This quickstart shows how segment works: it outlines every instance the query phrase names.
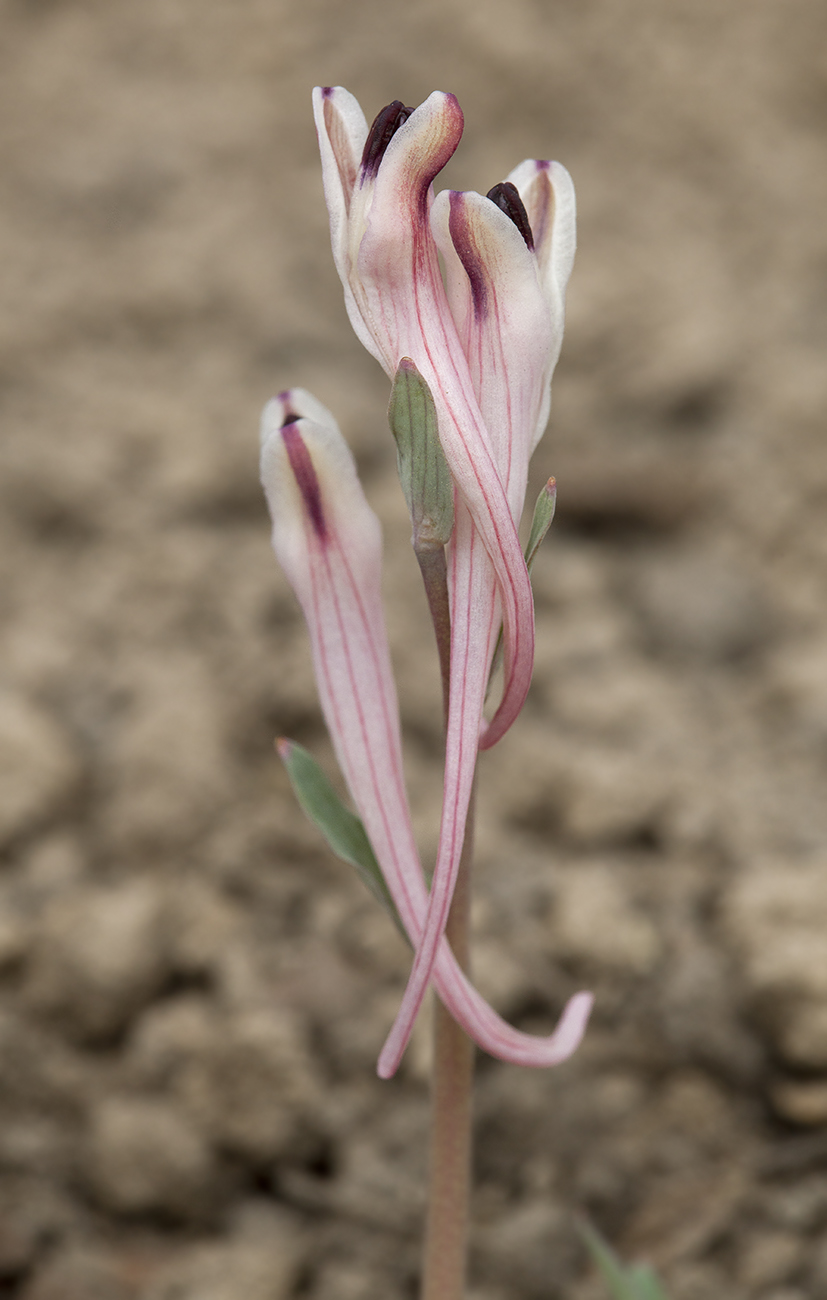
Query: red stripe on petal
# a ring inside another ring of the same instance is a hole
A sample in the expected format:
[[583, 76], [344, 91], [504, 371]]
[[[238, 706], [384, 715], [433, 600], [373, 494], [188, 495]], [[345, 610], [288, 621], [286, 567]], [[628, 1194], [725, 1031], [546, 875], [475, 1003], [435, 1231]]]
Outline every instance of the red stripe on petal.
[[298, 487], [315, 534], [319, 541], [326, 543], [328, 536], [328, 530], [323, 508], [321, 493], [317, 476], [308, 450], [302, 438], [296, 423], [289, 423], [282, 428], [281, 432], [288, 458]]

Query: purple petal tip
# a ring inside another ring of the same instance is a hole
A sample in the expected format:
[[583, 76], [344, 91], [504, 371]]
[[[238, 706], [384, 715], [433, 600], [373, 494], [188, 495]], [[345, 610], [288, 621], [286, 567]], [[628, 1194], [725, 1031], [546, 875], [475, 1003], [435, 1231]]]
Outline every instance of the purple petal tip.
[[488, 191], [487, 196], [512, 222], [520, 232], [529, 250], [534, 250], [534, 241], [530, 223], [524, 204], [515, 185], [508, 181], [497, 184]]
[[468, 225], [465, 215], [465, 195], [459, 191], [451, 191], [449, 199], [450, 210], [449, 221], [449, 232], [457, 254], [469, 280], [475, 317], [478, 321], [486, 317], [488, 310], [488, 291], [483, 264], [475, 244], [469, 234]]
[[390, 142], [394, 135], [413, 113], [415, 109], [405, 106], [400, 100], [394, 100], [379, 111], [371, 126], [364, 147], [361, 163], [363, 176], [375, 177]]
[[308, 450], [295, 423], [287, 423], [281, 431], [290, 464], [314, 531], [319, 541], [326, 542], [328, 535], [328, 530], [323, 508], [319, 482]]

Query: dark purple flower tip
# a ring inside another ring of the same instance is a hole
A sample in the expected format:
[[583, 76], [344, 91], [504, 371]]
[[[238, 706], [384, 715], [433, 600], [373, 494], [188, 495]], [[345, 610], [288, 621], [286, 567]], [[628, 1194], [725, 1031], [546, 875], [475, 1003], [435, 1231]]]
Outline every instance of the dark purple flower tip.
[[495, 203], [510, 219], [521, 233], [528, 248], [533, 251], [534, 247], [534, 241], [531, 227], [526, 210], [516, 187], [513, 183], [508, 181], [497, 184], [488, 191], [487, 197]]
[[320, 486], [308, 449], [295, 422], [300, 417], [294, 417], [282, 426], [282, 435], [290, 464], [314, 531], [319, 541], [326, 542], [328, 535], [328, 530], [324, 514]]
[[413, 108], [404, 106], [401, 101], [395, 100], [380, 111], [370, 128], [364, 148], [361, 162], [363, 175], [373, 178], [377, 173], [383, 157], [393, 136], [415, 110]]
[[475, 317], [479, 322], [488, 314], [489, 298], [488, 285], [484, 266], [475, 243], [469, 236], [467, 223], [463, 215], [465, 196], [462, 191], [451, 191], [449, 198], [449, 232], [457, 254], [469, 280]]

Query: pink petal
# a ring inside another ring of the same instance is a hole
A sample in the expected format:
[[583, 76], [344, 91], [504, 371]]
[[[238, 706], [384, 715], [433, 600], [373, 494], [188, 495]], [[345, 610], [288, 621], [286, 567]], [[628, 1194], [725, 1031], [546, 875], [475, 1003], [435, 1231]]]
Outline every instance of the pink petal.
[[519, 522], [524, 500], [531, 440], [547, 399], [553, 346], [552, 324], [546, 299], [538, 277], [537, 257], [514, 222], [488, 198], [475, 193], [443, 192], [434, 203], [431, 219], [434, 236], [445, 263], [448, 298], [458, 330], [483, 418], [491, 436], [493, 449], [515, 523]]
[[[517, 523], [523, 508], [530, 452], [548, 416], [550, 381], [560, 346], [539, 271], [533, 239], [490, 199], [473, 193], [450, 192], [439, 195], [431, 209], [431, 227], [445, 264], [449, 302], [506, 493], [513, 518]], [[475, 523], [460, 506], [451, 547], [451, 701], [447, 739], [442, 827], [425, 928], [400, 1009], [380, 1060], [380, 1069], [395, 1069], [409, 1037], [428, 984], [455, 887], [476, 760], [476, 750], [499, 614], [495, 574], [480, 546]], [[546, 169], [535, 169], [539, 177], [531, 194], [542, 250], [552, 266], [553, 217], [537, 208], [544, 187], [553, 194]], [[511, 720], [502, 704], [478, 742], [486, 749], [502, 737]]]
[[[565, 293], [573, 266], [576, 248], [576, 203], [574, 187], [570, 175], [561, 163], [527, 159], [509, 174], [508, 178], [518, 189], [532, 227], [540, 280], [549, 308], [554, 336], [551, 369], [556, 365], [562, 342], [565, 313]], [[544, 430], [544, 423], [536, 431], [531, 448], [532, 452]]]
[[456, 882], [476, 764], [483, 707], [493, 647], [499, 628], [499, 609], [492, 597], [489, 560], [466, 506], [458, 500], [450, 556], [452, 600], [450, 704], [446, 743], [442, 818], [437, 859], [433, 873], [426, 920], [403, 999], [380, 1058], [380, 1074], [394, 1072], [405, 1049], [433, 972], [438, 946], [443, 935]]
[[[381, 604], [381, 540], [378, 522], [365, 501], [349, 451], [329, 413], [303, 390], [291, 390], [266, 407], [262, 424], [262, 478], [273, 518], [273, 545], [306, 614], [323, 711], [339, 761], [403, 922], [414, 944], [421, 939], [429, 900], [414, 840], [403, 779], [398, 710]], [[548, 1038], [534, 1038], [507, 1025], [485, 1002], [462, 973], [444, 939], [439, 944], [434, 975], [437, 990], [451, 1013], [482, 1048], [503, 1059], [539, 1066], [557, 1065], [575, 1050], [589, 1016], [590, 994], [578, 994], [567, 1006], [555, 1033]], [[380, 1072], [386, 1077], [396, 1066], [383, 1057]]]

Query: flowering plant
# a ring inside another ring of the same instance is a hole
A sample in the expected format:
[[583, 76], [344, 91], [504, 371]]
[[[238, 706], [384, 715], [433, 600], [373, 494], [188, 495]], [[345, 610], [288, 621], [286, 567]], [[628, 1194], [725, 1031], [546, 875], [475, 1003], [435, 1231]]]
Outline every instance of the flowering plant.
[[[287, 390], [266, 407], [262, 425], [262, 477], [273, 519], [273, 545], [306, 615], [324, 717], [359, 820], [343, 807], [304, 751], [286, 741], [279, 746], [303, 803], [340, 853], [357, 864], [396, 917], [416, 952], [400, 1009], [379, 1059], [379, 1074], [390, 1077], [399, 1064], [425, 991], [432, 981], [448, 1014], [480, 1047], [501, 1058], [533, 1066], [556, 1065], [576, 1050], [592, 1005], [587, 992], [571, 998], [553, 1035], [535, 1038], [506, 1024], [473, 987], [458, 960], [465, 941], [445, 936], [456, 884], [471, 839], [467, 828], [478, 751], [499, 741], [517, 717], [529, 691], [534, 651], [534, 620], [529, 565], [554, 513], [553, 480], [540, 495], [527, 556], [518, 538], [530, 456], [548, 420], [551, 378], [561, 347], [565, 293], [575, 250], [575, 205], [572, 181], [560, 163], [526, 160], [486, 195], [446, 191], [434, 196], [432, 182], [458, 146], [463, 116], [453, 95], [435, 92], [415, 110], [394, 101], [368, 126], [356, 99], [340, 86], [314, 90], [314, 107], [334, 256], [352, 326], [393, 382], [390, 416], [399, 451], [400, 470], [438, 642], [446, 704], [446, 749], [442, 820], [436, 861], [429, 890], [414, 840], [403, 778], [399, 718], [381, 601], [379, 525], [361, 490], [353, 460], [332, 415], [304, 390]], [[502, 644], [503, 692], [489, 722], [483, 718], [492, 665]], [[455, 1294], [441, 1285], [432, 1295]]]

